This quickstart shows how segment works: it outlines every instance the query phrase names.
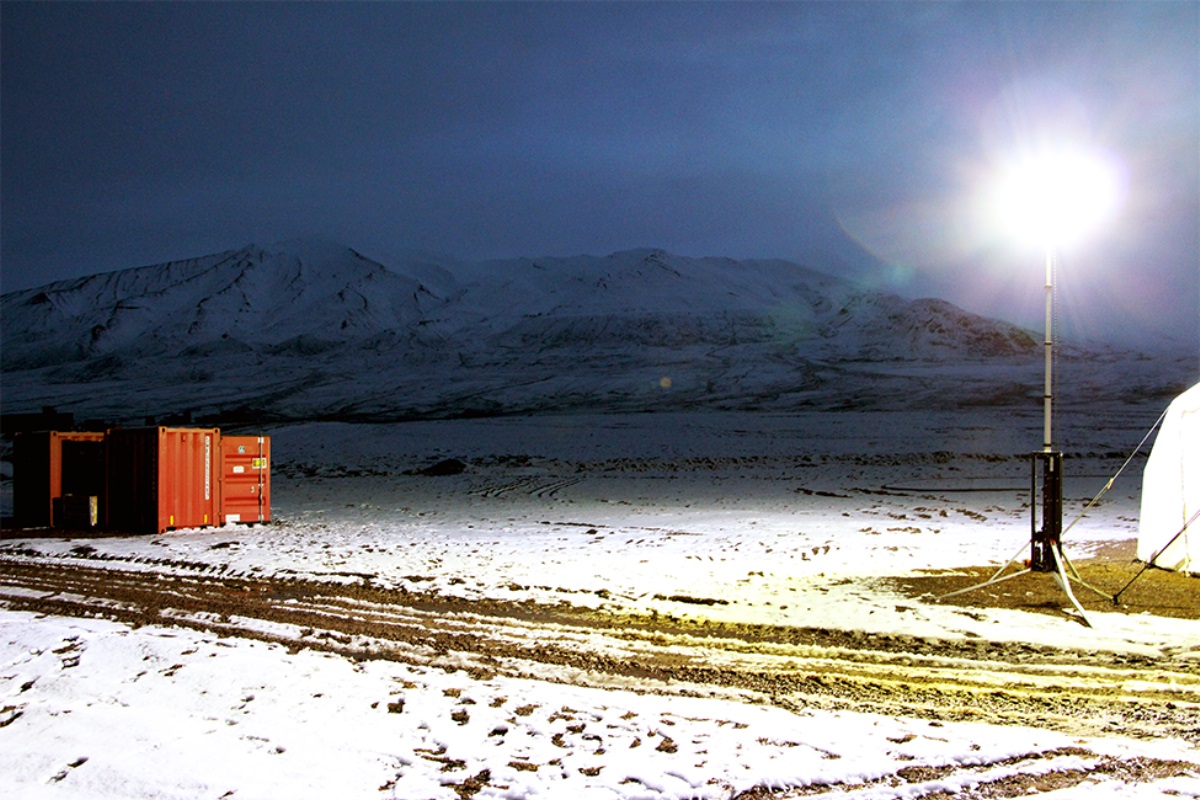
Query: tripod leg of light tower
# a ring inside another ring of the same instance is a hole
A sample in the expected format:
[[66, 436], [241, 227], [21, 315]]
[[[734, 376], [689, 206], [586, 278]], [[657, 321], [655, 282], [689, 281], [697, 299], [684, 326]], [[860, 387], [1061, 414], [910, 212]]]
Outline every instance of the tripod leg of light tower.
[[1022, 545], [1021, 549], [1002, 567], [993, 574], [991, 578], [981, 583], [959, 590], [954, 591], [937, 597], [938, 601], [951, 597], [963, 594], [1003, 582], [1030, 573], [1029, 569], [1021, 570], [1003, 577], [1000, 576], [1018, 560], [1026, 548]]
[[1087, 582], [1080, 575], [1066, 555], [1060, 549], [1059, 554], [1070, 573], [1072, 579], [1078, 584], [1090, 590], [1101, 597], [1111, 601], [1116, 602], [1114, 596], [1110, 595]]
[[1069, 579], [1064, 569], [1063, 564], [1064, 559], [1058, 547], [1050, 549], [1056, 565], [1060, 585], [1078, 612], [1084, 624], [1088, 627], [1093, 627], [1083, 608], [1072, 592]]

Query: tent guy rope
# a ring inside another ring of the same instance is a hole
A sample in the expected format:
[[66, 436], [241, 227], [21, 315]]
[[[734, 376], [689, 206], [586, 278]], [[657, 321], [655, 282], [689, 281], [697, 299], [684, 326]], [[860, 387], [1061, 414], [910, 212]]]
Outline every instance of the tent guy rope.
[[1126, 590], [1151, 567], [1156, 566], [1155, 562], [1159, 556], [1169, 548], [1179, 537], [1185, 533], [1188, 529], [1200, 516], [1200, 510], [1197, 510], [1171, 538], [1166, 544], [1162, 547], [1147, 561], [1139, 572], [1119, 591], [1113, 597], [1114, 604], [1118, 604], [1120, 595]]
[[1158, 427], [1160, 426], [1167, 413], [1167, 408], [1162, 413], [1118, 470], [1075, 518], [1071, 522], [1064, 530], [1062, 534], [1063, 538], [1087, 513], [1111, 488]]

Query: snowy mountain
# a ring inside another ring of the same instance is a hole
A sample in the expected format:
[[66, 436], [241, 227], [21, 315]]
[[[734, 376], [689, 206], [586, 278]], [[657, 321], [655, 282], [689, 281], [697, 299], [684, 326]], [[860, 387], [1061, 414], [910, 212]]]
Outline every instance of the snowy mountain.
[[[1039, 336], [934, 299], [910, 300], [882, 293], [785, 261], [681, 258], [658, 250], [632, 250], [603, 257], [585, 256], [471, 263], [413, 257], [387, 267], [339, 244], [304, 239], [263, 249], [254, 245], [200, 258], [103, 274], [5, 294], [0, 300], [4, 412], [28, 412], [49, 406], [111, 421], [177, 414], [221, 420], [360, 418], [384, 419], [572, 411], [645, 411], [687, 408], [765, 409], [938, 407], [1024, 401], [1038, 391]], [[1125, 360], [1123, 355], [1087, 353], [1091, 362]], [[1153, 374], [1138, 390], [1155, 392]]]

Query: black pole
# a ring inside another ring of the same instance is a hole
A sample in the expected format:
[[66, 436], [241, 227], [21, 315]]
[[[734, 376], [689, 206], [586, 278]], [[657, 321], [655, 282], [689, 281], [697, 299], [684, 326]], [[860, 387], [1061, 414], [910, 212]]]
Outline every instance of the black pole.
[[[1031, 550], [1030, 569], [1035, 572], [1056, 572], [1057, 566], [1054, 550], [1061, 554], [1062, 514], [1063, 499], [1062, 476], [1062, 452], [1039, 451], [1032, 454], [1031, 467]], [[1041, 528], [1038, 527], [1038, 483], [1039, 463], [1041, 467]]]

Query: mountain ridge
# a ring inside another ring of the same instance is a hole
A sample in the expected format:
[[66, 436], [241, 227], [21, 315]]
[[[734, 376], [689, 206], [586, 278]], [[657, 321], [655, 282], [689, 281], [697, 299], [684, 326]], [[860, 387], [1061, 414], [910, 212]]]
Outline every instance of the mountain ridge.
[[586, 410], [646, 411], [673, 408], [908, 407], [976, 403], [979, 397], [1019, 396], [1042, 346], [1035, 335], [1007, 322], [981, 317], [937, 298], [909, 300], [784, 260], [680, 257], [651, 247], [599, 256], [549, 257], [467, 263], [422, 256], [388, 266], [334, 241], [302, 240], [263, 248], [254, 244], [205, 256], [53, 283], [0, 296], [5, 411], [29, 411], [49, 404], [91, 415], [122, 418], [181, 413], [217, 419], [237, 415], [267, 419], [352, 418], [377, 419]]

